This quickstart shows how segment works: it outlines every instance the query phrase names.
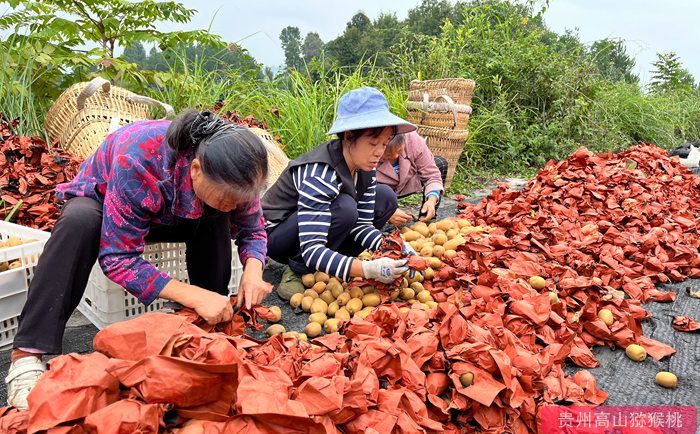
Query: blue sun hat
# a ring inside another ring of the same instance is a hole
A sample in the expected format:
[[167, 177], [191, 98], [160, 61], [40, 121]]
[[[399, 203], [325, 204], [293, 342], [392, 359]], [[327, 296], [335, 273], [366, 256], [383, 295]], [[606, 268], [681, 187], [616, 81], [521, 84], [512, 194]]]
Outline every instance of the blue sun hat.
[[388, 103], [382, 92], [372, 87], [362, 87], [350, 91], [341, 97], [338, 104], [336, 119], [327, 134], [331, 135], [346, 131], [369, 128], [392, 126], [397, 126], [397, 134], [407, 133], [415, 130], [416, 126], [390, 112]]

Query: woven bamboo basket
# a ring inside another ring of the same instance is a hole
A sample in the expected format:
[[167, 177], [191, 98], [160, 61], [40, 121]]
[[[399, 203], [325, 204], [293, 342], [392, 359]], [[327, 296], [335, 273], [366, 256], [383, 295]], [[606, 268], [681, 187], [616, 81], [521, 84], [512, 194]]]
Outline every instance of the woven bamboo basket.
[[451, 184], [456, 168], [458, 162], [464, 150], [464, 148], [469, 132], [468, 130], [463, 130], [440, 128], [428, 126], [417, 125], [417, 133], [425, 139], [428, 147], [434, 155], [439, 155], [446, 159], [448, 163], [448, 170], [444, 189], [448, 188]]
[[171, 106], [150, 98], [138, 95], [125, 89], [111, 85], [108, 81], [99, 76], [89, 82], [77, 83], [66, 90], [56, 101], [47, 113], [44, 127], [50, 140], [59, 139], [61, 147], [72, 154], [84, 157], [91, 155], [109, 133], [128, 123], [151, 118], [151, 108], [160, 107], [168, 118], [173, 116], [174, 112]]
[[461, 78], [446, 78], [448, 79], [428, 80], [424, 81], [414, 80], [409, 83], [409, 100], [416, 101], [422, 101], [424, 93], [428, 92], [431, 101], [441, 95], [448, 95], [454, 100], [455, 104], [459, 104], [470, 105], [474, 94], [475, 84], [473, 80]]
[[283, 146], [278, 142], [274, 138], [268, 131], [260, 128], [249, 128], [249, 130], [261, 138], [263, 143], [267, 150], [268, 158], [268, 180], [267, 185], [268, 187], [273, 185], [287, 166], [290, 160], [283, 151]]
[[[454, 104], [453, 100], [447, 95], [440, 95], [431, 102], [429, 100], [429, 95], [426, 91], [424, 94], [423, 102], [409, 101], [406, 107], [408, 111], [408, 121], [414, 124], [442, 128], [466, 130], [472, 109], [469, 105], [461, 105]], [[446, 102], [438, 102], [443, 99]]]

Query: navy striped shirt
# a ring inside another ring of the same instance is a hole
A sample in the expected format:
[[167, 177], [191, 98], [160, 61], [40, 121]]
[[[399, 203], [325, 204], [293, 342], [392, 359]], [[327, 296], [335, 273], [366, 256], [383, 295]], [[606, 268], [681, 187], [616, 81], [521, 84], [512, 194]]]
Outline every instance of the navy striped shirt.
[[[303, 260], [308, 267], [349, 281], [351, 264], [354, 258], [348, 257], [326, 247], [327, 239], [331, 223], [330, 204], [340, 194], [341, 182], [334, 169], [324, 163], [309, 163], [296, 167], [292, 173], [293, 182], [298, 192], [298, 217], [300, 248]], [[357, 201], [358, 219], [350, 233], [354, 240], [367, 249], [376, 250], [381, 243], [382, 233], [373, 227], [376, 183], [376, 172], [373, 172], [371, 183], [366, 192]], [[277, 225], [267, 221], [267, 228]]]

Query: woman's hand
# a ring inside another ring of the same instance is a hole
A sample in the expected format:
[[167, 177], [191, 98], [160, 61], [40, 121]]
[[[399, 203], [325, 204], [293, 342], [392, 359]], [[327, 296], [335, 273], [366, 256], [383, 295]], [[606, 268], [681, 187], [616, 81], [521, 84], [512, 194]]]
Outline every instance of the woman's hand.
[[237, 300], [237, 308], [241, 308], [244, 302], [247, 309], [251, 309], [253, 305], [260, 304], [267, 295], [272, 291], [273, 285], [263, 280], [262, 275], [263, 264], [257, 259], [251, 258], [246, 261], [246, 263], [240, 283]]
[[192, 307], [197, 313], [201, 317], [210, 325], [214, 325], [223, 322], [231, 321], [233, 314], [233, 309], [230, 303], [230, 298], [212, 291], [203, 290], [197, 302]]
[[230, 303], [230, 297], [173, 279], [169, 282], [165, 286], [159, 294], [159, 297], [179, 303], [184, 306], [191, 308], [210, 325], [232, 320], [233, 309]]
[[411, 214], [400, 209], [397, 209], [393, 215], [389, 218], [388, 223], [389, 223], [395, 226], [399, 226], [410, 222], [413, 220], [413, 216]]
[[434, 196], [429, 196], [421, 208], [421, 215], [424, 215], [418, 220], [423, 221], [428, 221], [434, 218], [436, 214], [436, 208], [437, 200]]

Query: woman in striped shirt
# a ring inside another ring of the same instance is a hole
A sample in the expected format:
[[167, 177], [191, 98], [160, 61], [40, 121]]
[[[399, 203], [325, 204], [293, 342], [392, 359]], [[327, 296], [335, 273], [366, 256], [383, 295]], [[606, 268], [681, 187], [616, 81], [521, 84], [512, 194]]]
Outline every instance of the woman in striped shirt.
[[406, 271], [405, 260], [380, 259], [363, 262], [355, 258], [363, 249], [377, 250], [382, 240], [382, 234], [379, 230], [397, 209], [397, 196], [388, 186], [376, 184], [376, 168], [389, 141], [397, 134], [415, 130], [415, 126], [392, 114], [384, 95], [375, 88], [364, 87], [349, 92], [340, 98], [336, 119], [328, 134], [337, 134], [337, 138], [329, 141], [292, 161], [276, 182], [265, 194], [262, 204], [268, 238], [268, 256], [279, 262], [288, 264], [277, 291], [280, 296], [287, 299], [293, 294], [305, 290], [298, 275], [319, 270], [347, 281], [354, 277], [362, 277], [389, 283]]

